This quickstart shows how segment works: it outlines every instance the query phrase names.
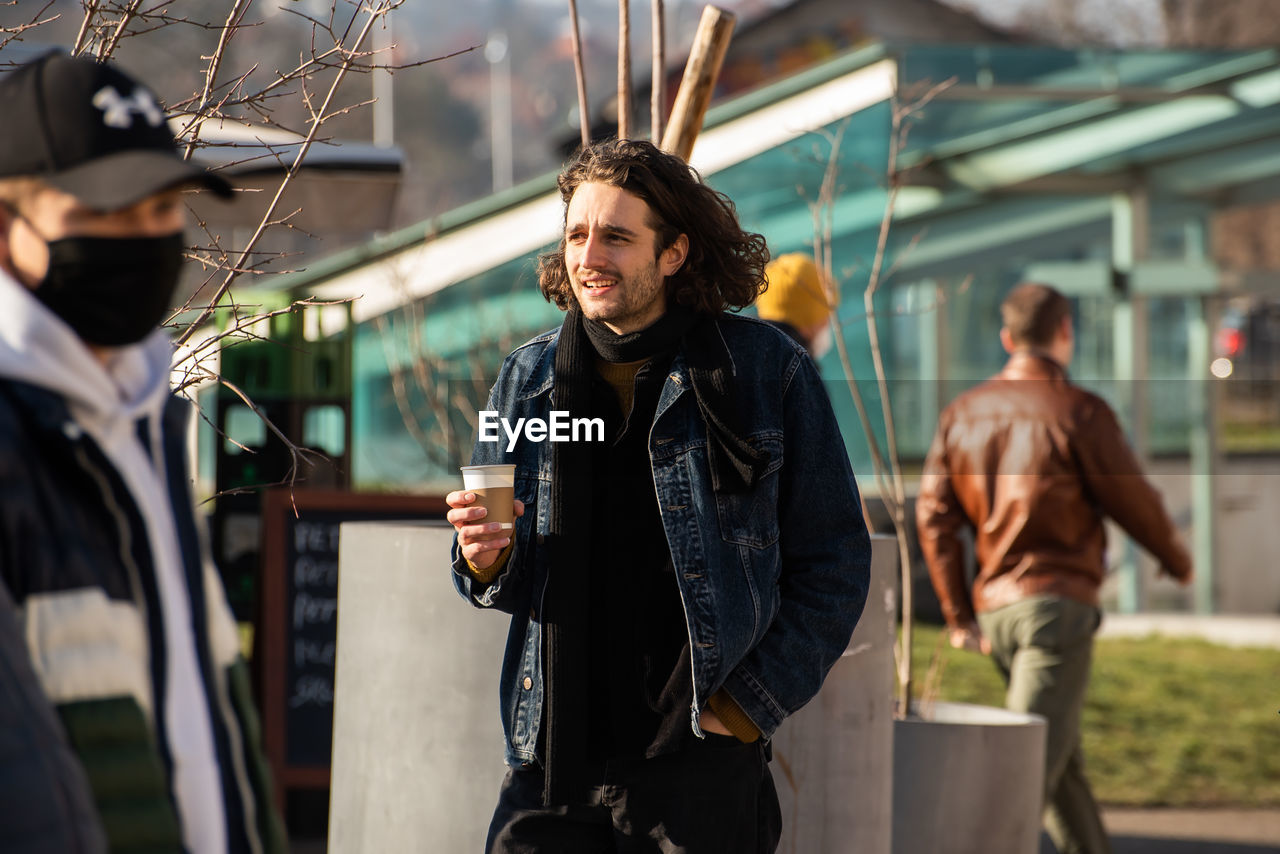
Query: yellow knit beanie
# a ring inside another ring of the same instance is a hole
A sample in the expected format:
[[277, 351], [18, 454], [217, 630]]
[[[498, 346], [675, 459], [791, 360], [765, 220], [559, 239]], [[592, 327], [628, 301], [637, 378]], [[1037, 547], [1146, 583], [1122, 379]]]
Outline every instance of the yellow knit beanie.
[[831, 313], [818, 269], [810, 256], [803, 253], [788, 253], [773, 260], [766, 266], [765, 275], [768, 287], [757, 299], [756, 304], [760, 319], [786, 322], [799, 329], [806, 329], [827, 321]]

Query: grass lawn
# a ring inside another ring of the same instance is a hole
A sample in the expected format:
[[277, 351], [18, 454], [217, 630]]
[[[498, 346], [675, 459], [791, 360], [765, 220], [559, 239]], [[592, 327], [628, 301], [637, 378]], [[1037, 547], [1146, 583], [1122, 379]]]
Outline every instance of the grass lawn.
[[[1092, 677], [1084, 714], [1083, 733], [1086, 767], [1097, 798], [1106, 804], [1132, 806], [1280, 806], [1280, 650], [1227, 648], [1197, 640], [1146, 639], [1103, 639], [1096, 643]], [[915, 694], [930, 690], [937, 699], [1003, 706], [1003, 686], [994, 666], [982, 656], [938, 645], [943, 633], [937, 626], [917, 624], [913, 651]], [[926, 677], [935, 651], [940, 651], [937, 680]]]

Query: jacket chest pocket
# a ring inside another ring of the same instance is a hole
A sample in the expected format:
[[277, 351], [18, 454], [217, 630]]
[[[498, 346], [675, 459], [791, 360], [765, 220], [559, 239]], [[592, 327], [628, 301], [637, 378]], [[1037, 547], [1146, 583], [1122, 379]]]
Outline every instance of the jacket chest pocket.
[[517, 473], [513, 498], [522, 502], [525, 508], [525, 515], [515, 521], [517, 547], [523, 549], [531, 542], [536, 541], [537, 535], [546, 530], [547, 492], [543, 482], [536, 472], [526, 474], [523, 469], [517, 469]]
[[751, 440], [751, 446], [769, 455], [770, 463], [753, 490], [735, 494], [717, 494], [715, 498], [721, 536], [724, 541], [753, 548], [766, 548], [776, 543], [779, 537], [779, 513], [780, 471], [782, 467], [782, 443], [776, 439]]

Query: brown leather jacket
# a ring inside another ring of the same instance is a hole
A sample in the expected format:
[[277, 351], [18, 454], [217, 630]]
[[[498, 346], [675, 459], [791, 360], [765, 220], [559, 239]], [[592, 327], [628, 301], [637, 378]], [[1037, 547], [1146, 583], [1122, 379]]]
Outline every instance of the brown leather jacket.
[[[1180, 579], [1191, 575], [1191, 560], [1158, 494], [1145, 479], [1110, 407], [1099, 397], [1070, 383], [1062, 367], [1044, 355], [1022, 351], [1014, 354], [1001, 373], [957, 398], [943, 413], [925, 465], [917, 506], [917, 522], [921, 546], [948, 625], [960, 626], [972, 621], [975, 612], [987, 612], [1033, 595], [1059, 595], [1096, 606], [1105, 567], [1104, 515], [1109, 516], [1161, 562], [1163, 570]], [[978, 571], [970, 594], [965, 576], [962, 544], [956, 535], [964, 525], [974, 528]]]

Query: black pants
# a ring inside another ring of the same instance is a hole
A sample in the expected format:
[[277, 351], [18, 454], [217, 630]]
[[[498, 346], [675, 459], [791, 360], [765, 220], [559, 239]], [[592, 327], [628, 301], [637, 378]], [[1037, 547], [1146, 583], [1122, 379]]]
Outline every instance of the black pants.
[[730, 736], [709, 735], [681, 752], [646, 760], [613, 760], [604, 765], [600, 781], [583, 802], [547, 807], [541, 805], [543, 772], [535, 766], [512, 769], [504, 781], [488, 835], [487, 854], [763, 854], [775, 852], [781, 832], [781, 814], [763, 743], [743, 744]]

